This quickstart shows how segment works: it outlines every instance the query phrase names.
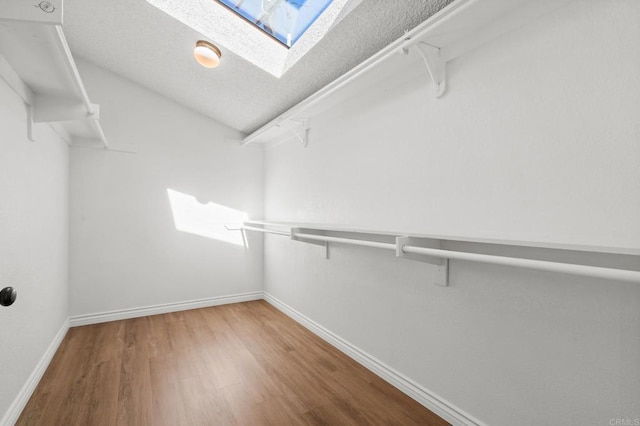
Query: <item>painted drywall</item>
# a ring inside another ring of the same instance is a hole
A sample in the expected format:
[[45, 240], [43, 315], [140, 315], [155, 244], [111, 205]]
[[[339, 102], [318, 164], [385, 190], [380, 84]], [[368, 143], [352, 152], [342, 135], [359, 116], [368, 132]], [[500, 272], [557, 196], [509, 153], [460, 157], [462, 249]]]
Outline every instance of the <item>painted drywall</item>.
[[[640, 43], [640, 1], [577, 0], [448, 63], [448, 93], [434, 100], [425, 68], [405, 68], [381, 82], [371, 73], [371, 87], [354, 97], [333, 99], [331, 108], [312, 118], [309, 148], [290, 141], [265, 151], [265, 212], [267, 220], [350, 225], [355, 228], [565, 243], [640, 248]], [[450, 287], [432, 286], [433, 272], [431, 265], [399, 259], [382, 250], [334, 245], [327, 261], [321, 248], [270, 235], [265, 238], [265, 291], [488, 425], [615, 424], [616, 419], [639, 419], [640, 415], [640, 290], [637, 285], [457, 261], [450, 264]]]
[[71, 261], [70, 308], [72, 316], [239, 294], [262, 289], [262, 243], [259, 236], [252, 236], [244, 248], [240, 231], [226, 231], [222, 225], [233, 219], [233, 211], [245, 212], [250, 219], [262, 216], [263, 156], [261, 150], [241, 148], [237, 142], [226, 138], [239, 138], [237, 132], [87, 62], [79, 61], [79, 68], [93, 101], [101, 105], [101, 123], [112, 147], [136, 147], [136, 154], [75, 147], [71, 149], [70, 186], [70, 212], [71, 220], [70, 245]]
[[0, 324], [3, 331], [0, 346], [0, 364], [3, 368], [0, 383], [0, 420], [14, 401], [68, 317], [68, 145], [46, 125], [36, 125], [34, 129], [35, 143], [27, 139], [27, 122], [25, 105], [4, 82], [0, 79], [0, 287], [13, 286], [19, 292], [16, 302], [10, 307], [0, 307]]

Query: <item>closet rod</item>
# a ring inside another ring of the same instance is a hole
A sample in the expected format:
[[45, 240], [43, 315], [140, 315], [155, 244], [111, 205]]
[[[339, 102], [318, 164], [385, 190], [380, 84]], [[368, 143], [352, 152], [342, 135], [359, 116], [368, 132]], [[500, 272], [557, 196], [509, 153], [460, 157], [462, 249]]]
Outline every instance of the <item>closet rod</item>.
[[585, 265], [528, 259], [473, 253], [405, 245], [400, 247], [399, 242], [389, 243], [312, 234], [271, 230], [244, 225], [244, 229], [287, 236], [290, 236], [295, 239], [310, 240], [331, 243], [337, 243], [378, 248], [400, 252], [425, 255], [439, 258], [463, 260], [482, 263], [486, 263], [561, 273], [635, 283], [640, 283], [640, 271], [609, 268]]
[[95, 113], [93, 105], [90, 101], [87, 93], [72, 55], [61, 26], [57, 25], [56, 24], [55, 29], [60, 48], [62, 51], [66, 59], [65, 63], [71, 76], [71, 79], [78, 90], [83, 103], [87, 111], [88, 115], [92, 115]]
[[242, 227], [242, 229], [247, 230], [273, 234], [287, 236], [291, 236], [290, 232], [273, 230], [255, 227], [245, 225], [245, 226]]
[[91, 126], [97, 134], [105, 149], [109, 149], [109, 144], [99, 122], [93, 117], [96, 112], [94, 108], [94, 104], [91, 103], [85, 87], [83, 83], [78, 69], [73, 57], [67, 41], [60, 25], [55, 25], [55, 30], [60, 47], [66, 59], [65, 64], [68, 70], [71, 75], [71, 79], [79, 92], [81, 98], [91, 122]]
[[515, 258], [500, 256], [436, 249], [410, 246], [402, 246], [402, 252], [426, 255], [451, 259], [455, 259], [517, 267], [563, 273], [583, 276], [615, 280], [629, 282], [640, 282], [640, 271], [625, 270], [574, 264], [528, 259]]
[[320, 235], [299, 233], [292, 233], [292, 237], [318, 241], [340, 243], [354, 245], [371, 247], [391, 250], [394, 251], [396, 250], [396, 244], [362, 240], [333, 237]]

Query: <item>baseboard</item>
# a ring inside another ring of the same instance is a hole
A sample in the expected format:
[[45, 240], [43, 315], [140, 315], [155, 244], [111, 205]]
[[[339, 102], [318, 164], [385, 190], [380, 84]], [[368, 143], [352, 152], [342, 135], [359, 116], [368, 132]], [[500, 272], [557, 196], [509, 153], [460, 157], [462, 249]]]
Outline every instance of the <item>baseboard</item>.
[[425, 388], [344, 339], [300, 313], [268, 293], [264, 291], [264, 300], [296, 321], [386, 381], [453, 425], [468, 426], [485, 426], [484, 424], [434, 393]]
[[67, 319], [63, 324], [42, 357], [14, 400], [0, 421], [0, 426], [10, 426], [15, 424], [41, 379], [65, 336], [69, 328], [69, 320]]
[[257, 291], [248, 293], [200, 299], [188, 301], [155, 305], [143, 307], [119, 310], [90, 314], [74, 316], [70, 317], [70, 326], [74, 327], [133, 318], [180, 311], [221, 305], [262, 299], [263, 295], [263, 291]]

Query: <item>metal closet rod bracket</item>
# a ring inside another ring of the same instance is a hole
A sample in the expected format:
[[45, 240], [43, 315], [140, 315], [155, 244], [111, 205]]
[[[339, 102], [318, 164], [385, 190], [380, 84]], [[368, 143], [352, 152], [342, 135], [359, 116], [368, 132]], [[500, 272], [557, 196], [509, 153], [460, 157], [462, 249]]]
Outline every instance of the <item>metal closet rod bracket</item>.
[[448, 286], [449, 259], [445, 258], [409, 253], [405, 253], [402, 249], [406, 246], [423, 247], [428, 248], [441, 249], [439, 240], [426, 240], [422, 238], [408, 237], [404, 236], [402, 237], [396, 237], [396, 256], [402, 258], [429, 263], [436, 266], [436, 274], [434, 284], [441, 286]]
[[409, 44], [411, 39], [407, 39], [407, 44], [402, 49], [403, 54], [408, 54], [411, 47], [415, 47], [418, 53], [422, 58], [426, 67], [430, 78], [434, 85], [434, 97], [438, 98], [442, 96], [446, 89], [446, 64], [441, 55], [441, 48], [420, 41]]

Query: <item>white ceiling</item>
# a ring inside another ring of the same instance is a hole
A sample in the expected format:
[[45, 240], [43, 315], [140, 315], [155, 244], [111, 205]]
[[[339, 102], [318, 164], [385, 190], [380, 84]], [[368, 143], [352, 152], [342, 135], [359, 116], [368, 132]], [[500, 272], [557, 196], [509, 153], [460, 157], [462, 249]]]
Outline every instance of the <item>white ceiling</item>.
[[202, 35], [142, 0], [66, 0], [64, 6], [64, 30], [73, 54], [120, 75], [244, 133], [251, 132], [340, 76], [438, 11], [453, 0], [362, 0], [350, 13], [345, 16], [311, 49], [279, 79], [220, 45], [223, 54], [221, 66], [212, 70], [203, 68], [196, 63], [192, 55], [195, 43]]

